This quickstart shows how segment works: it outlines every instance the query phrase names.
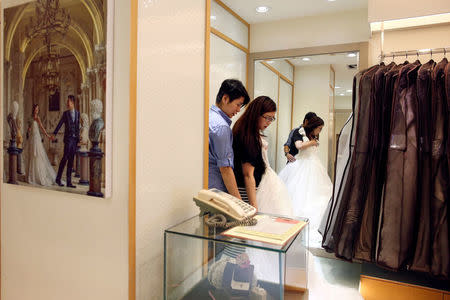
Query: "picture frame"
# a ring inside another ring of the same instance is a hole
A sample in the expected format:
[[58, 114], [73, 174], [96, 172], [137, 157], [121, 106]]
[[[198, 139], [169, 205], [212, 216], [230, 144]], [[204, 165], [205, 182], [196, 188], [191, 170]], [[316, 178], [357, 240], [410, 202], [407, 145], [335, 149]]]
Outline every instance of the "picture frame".
[[[1, 74], [0, 78], [2, 90], [1, 105], [1, 134], [3, 142], [1, 168], [2, 182], [33, 188], [38, 188], [108, 198], [112, 196], [112, 121], [113, 61], [113, 38], [114, 0], [34, 0], [5, 0], [0, 3], [2, 28]], [[68, 103], [69, 95], [73, 95], [75, 113], [72, 113]], [[74, 156], [71, 176], [67, 171], [72, 156]], [[62, 173], [59, 167], [63, 162], [63, 158], [67, 158]], [[17, 170], [15, 175], [13, 169]]]

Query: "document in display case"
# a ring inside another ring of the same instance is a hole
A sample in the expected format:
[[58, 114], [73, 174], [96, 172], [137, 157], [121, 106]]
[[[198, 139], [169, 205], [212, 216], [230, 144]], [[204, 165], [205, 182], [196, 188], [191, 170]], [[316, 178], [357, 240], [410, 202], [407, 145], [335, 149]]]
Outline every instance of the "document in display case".
[[[225, 230], [217, 228], [210, 228], [205, 225], [205, 219], [209, 216], [196, 216], [165, 230], [164, 237], [164, 299], [176, 300], [181, 299], [259, 299], [263, 300], [276, 299], [285, 299], [286, 295], [294, 294], [298, 295], [304, 293], [307, 289], [308, 224], [308, 220], [304, 218], [295, 218], [291, 220], [291, 224], [301, 224], [296, 232], [282, 245], [264, 242], [254, 239], [238, 238], [224, 234]], [[274, 220], [280, 219], [287, 220], [286, 217], [258, 214], [257, 219], [270, 218]], [[274, 234], [280, 230], [284, 233], [285, 226], [281, 226]]]

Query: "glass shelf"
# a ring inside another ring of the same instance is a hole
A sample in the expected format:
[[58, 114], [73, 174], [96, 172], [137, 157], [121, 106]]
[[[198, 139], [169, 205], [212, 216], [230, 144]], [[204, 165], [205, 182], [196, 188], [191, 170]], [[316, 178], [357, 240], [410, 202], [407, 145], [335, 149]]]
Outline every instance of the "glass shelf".
[[[164, 257], [164, 299], [176, 300], [181, 299], [228, 299], [232, 296], [236, 299], [284, 299], [286, 293], [303, 293], [307, 288], [308, 224], [288, 242], [282, 246], [231, 237], [222, 235], [223, 229], [208, 228], [204, 223], [204, 217], [196, 216], [165, 230], [164, 236], [165, 240]], [[248, 294], [235, 296], [236, 289], [231, 289], [225, 278], [227, 273], [225, 269], [238, 264], [241, 257], [248, 258], [251, 270], [251, 282], [248, 287]], [[306, 218], [294, 218], [298, 220], [308, 222]], [[238, 257], [231, 255], [235, 253], [241, 253]]]

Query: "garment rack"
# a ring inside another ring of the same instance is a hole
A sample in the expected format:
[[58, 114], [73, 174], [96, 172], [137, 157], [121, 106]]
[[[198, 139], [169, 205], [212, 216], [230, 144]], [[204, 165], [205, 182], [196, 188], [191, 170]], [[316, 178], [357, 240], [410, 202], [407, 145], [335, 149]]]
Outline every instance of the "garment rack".
[[426, 49], [415, 50], [411, 50], [399, 51], [383, 53], [379, 56], [382, 62], [385, 58], [392, 57], [394, 58], [400, 56], [400, 57], [404, 56], [406, 57], [411, 56], [428, 55], [428, 54], [432, 56], [434, 54], [439, 54], [444, 53], [444, 57], [447, 53], [450, 53], [450, 47], [446, 47], [442, 48]]

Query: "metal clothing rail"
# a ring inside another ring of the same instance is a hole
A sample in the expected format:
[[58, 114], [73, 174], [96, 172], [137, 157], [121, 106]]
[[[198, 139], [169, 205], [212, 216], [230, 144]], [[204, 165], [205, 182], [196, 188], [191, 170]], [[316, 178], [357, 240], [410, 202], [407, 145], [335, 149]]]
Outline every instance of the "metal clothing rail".
[[450, 53], [450, 47], [447, 47], [443, 48], [425, 49], [415, 50], [411, 50], [399, 51], [383, 53], [379, 56], [382, 62], [385, 58], [390, 57], [394, 58], [399, 56], [402, 57], [415, 56], [419, 57], [419, 55], [427, 55], [429, 54], [432, 58], [433, 54], [439, 54], [443, 53], [445, 57], [447, 53]]

